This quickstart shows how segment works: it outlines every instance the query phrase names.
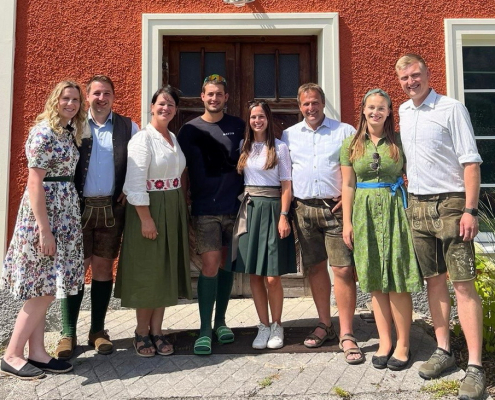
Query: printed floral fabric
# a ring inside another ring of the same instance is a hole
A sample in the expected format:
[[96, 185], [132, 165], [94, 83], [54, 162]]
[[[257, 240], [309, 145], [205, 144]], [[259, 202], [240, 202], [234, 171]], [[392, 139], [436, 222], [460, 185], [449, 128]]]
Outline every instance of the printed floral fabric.
[[[43, 182], [45, 192], [47, 212], [50, 225], [56, 241], [56, 255], [46, 256], [40, 253], [38, 246], [39, 242], [39, 230], [31, 206], [27, 187], [23, 195], [19, 209], [14, 232], [4, 263], [1, 282], [2, 287], [8, 290], [18, 299], [24, 300], [45, 295], [51, 295], [61, 298], [75, 294], [82, 288], [84, 276], [83, 255], [83, 245], [78, 196], [73, 182]], [[25, 147], [29, 168], [46, 169], [46, 177], [73, 176], [79, 155], [70, 132], [66, 131], [61, 135], [54, 133], [45, 122], [41, 122], [30, 131]]]
[[[353, 254], [360, 287], [363, 292], [380, 291], [384, 293], [393, 292], [420, 292], [422, 287], [422, 280], [415, 256], [409, 227], [400, 189], [393, 195], [389, 187], [383, 188], [356, 189], [354, 201], [352, 218], [354, 234], [354, 247]], [[342, 146], [340, 158], [341, 165], [353, 167], [358, 182], [367, 182], [374, 183], [378, 182], [395, 183], [402, 174], [404, 159], [399, 135], [396, 137], [400, 150], [400, 157], [396, 163], [390, 155], [390, 148], [385, 139], [381, 139], [376, 146], [367, 138], [364, 156], [352, 163], [349, 159], [349, 147], [354, 136], [345, 139]], [[371, 165], [376, 159], [378, 163], [376, 170]], [[372, 154], [379, 154], [379, 159], [374, 158]]]

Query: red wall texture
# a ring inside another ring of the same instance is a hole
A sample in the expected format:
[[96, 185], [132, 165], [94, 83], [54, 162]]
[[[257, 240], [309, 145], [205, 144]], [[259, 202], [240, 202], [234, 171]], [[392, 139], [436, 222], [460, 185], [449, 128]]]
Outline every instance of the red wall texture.
[[484, 0], [411, 0], [407, 1], [385, 0], [374, 2], [355, 0], [258, 0], [242, 8], [224, 4], [222, 0], [115, 0], [102, 2], [91, 0], [67, 2], [59, 0], [17, 0], [15, 67], [10, 183], [9, 238], [12, 233], [18, 206], [27, 178], [26, 160], [24, 154], [24, 143], [28, 130], [37, 114], [41, 112], [48, 93], [55, 83], [68, 76], [79, 82], [85, 82], [95, 73], [109, 74], [116, 83], [116, 101], [114, 109], [140, 122], [141, 74], [141, 13], [269, 13], [338, 12], [340, 17], [340, 49], [342, 120], [355, 125], [358, 118], [359, 102], [366, 91], [374, 87], [381, 87], [389, 92], [396, 106], [405, 100], [394, 74], [393, 66], [398, 57], [408, 52], [417, 52], [424, 56], [432, 71], [432, 85], [443, 94], [446, 86], [445, 73], [444, 18], [495, 18], [495, 2]]

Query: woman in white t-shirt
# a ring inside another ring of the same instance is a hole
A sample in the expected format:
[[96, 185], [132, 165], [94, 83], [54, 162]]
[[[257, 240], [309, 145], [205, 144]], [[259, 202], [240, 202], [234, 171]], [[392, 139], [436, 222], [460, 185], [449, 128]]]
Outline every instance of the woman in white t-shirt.
[[[275, 349], [283, 346], [284, 335], [281, 320], [283, 304], [283, 289], [280, 275], [296, 272], [294, 236], [292, 232], [288, 214], [292, 195], [291, 186], [291, 164], [288, 147], [281, 141], [275, 138], [271, 110], [264, 101], [254, 101], [249, 108], [249, 120], [246, 127], [245, 138], [241, 143], [241, 153], [237, 168], [239, 173], [244, 173], [245, 190], [244, 197], [235, 226], [231, 260], [225, 268], [238, 272], [250, 274], [250, 284], [254, 302], [260, 319], [258, 334], [253, 343], [253, 348], [258, 349], [270, 348]], [[270, 324], [268, 308], [270, 308], [272, 323]]]

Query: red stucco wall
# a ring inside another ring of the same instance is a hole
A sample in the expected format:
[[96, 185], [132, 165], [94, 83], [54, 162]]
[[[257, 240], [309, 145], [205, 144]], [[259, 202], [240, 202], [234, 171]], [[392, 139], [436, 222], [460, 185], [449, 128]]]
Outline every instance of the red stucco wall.
[[359, 102], [364, 93], [372, 87], [381, 87], [389, 92], [396, 106], [406, 99], [394, 76], [393, 66], [397, 58], [407, 52], [418, 52], [424, 56], [433, 73], [432, 84], [439, 92], [445, 92], [444, 18], [495, 18], [495, 2], [484, 0], [411, 0], [407, 2], [392, 0], [377, 2], [354, 0], [258, 0], [243, 8], [226, 5], [220, 0], [199, 1], [187, 0], [128, 0], [64, 2], [60, 0], [17, 0], [17, 7], [12, 149], [10, 180], [9, 237], [12, 233], [18, 206], [27, 177], [24, 143], [29, 128], [37, 114], [41, 112], [48, 92], [61, 79], [70, 77], [84, 83], [95, 73], [109, 74], [116, 83], [116, 98], [114, 109], [140, 122], [141, 74], [141, 13], [267, 13], [338, 12], [340, 16], [340, 48], [342, 120], [352, 124], [356, 124]]

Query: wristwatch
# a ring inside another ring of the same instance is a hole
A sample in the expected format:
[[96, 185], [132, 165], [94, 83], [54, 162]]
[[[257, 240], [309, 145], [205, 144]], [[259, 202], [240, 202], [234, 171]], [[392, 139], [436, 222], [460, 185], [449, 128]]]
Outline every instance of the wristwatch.
[[474, 208], [464, 208], [463, 212], [466, 213], [471, 214], [473, 216], [477, 216], [478, 214], [478, 209]]
[[281, 211], [280, 214], [286, 216], [287, 217], [289, 213], [286, 211]]

